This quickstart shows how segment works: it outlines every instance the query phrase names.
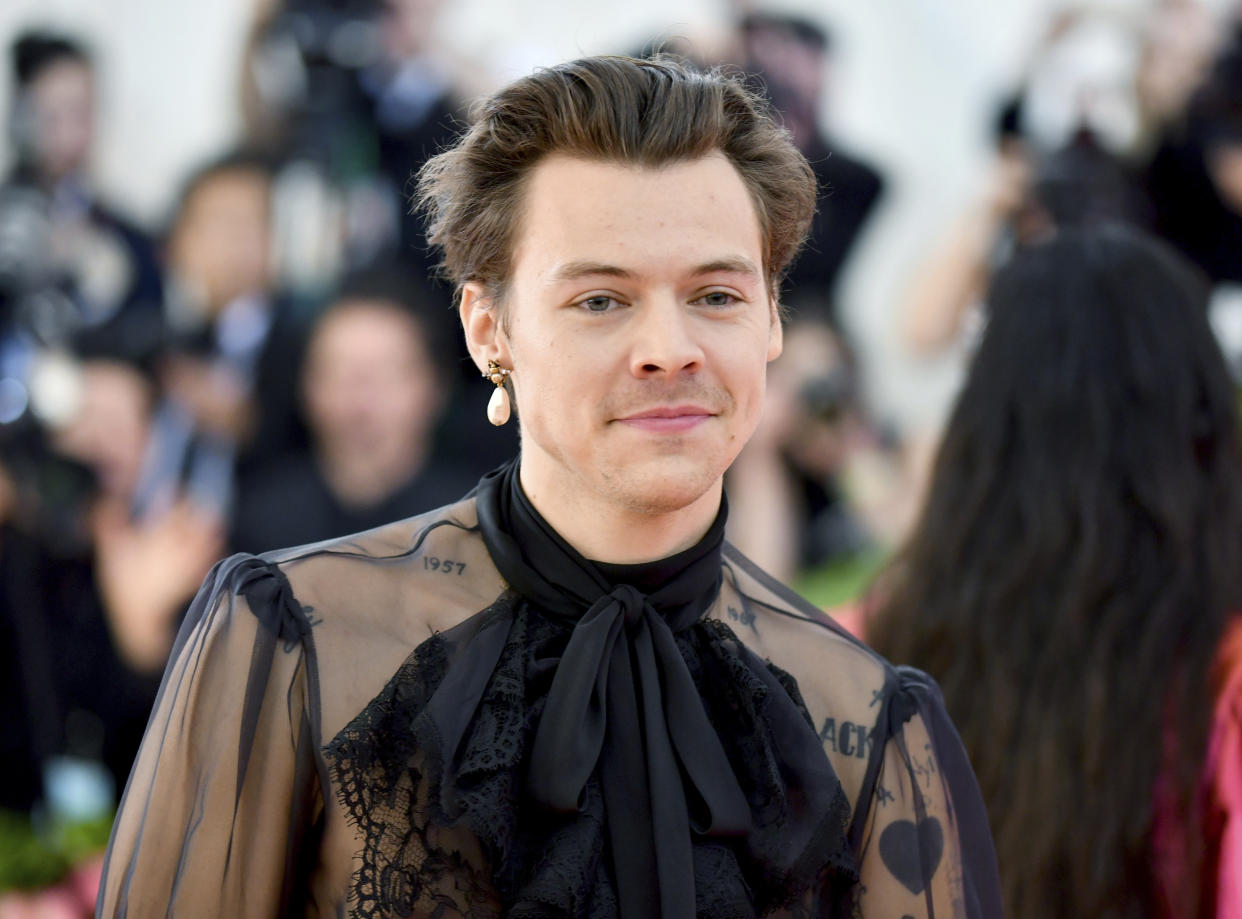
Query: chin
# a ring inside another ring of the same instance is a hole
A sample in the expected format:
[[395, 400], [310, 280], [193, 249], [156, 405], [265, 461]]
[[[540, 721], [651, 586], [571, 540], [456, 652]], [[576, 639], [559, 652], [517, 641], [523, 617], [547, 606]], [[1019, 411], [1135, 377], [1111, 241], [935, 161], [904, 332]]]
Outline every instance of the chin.
[[649, 470], [632, 467], [622, 470], [612, 483], [614, 498], [633, 511], [652, 515], [672, 513], [683, 510], [702, 498], [720, 480], [724, 470], [704, 467], [701, 463], [696, 463], [690, 468], [678, 468], [678, 465], [660, 464], [663, 468]]

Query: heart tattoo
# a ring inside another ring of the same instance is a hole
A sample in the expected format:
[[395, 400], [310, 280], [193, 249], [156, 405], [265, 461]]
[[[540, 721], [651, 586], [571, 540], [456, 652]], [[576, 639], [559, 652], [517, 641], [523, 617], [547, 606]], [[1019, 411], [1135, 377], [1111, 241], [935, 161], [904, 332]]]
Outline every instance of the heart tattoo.
[[879, 850], [884, 864], [896, 879], [915, 895], [922, 893], [929, 885], [943, 855], [944, 837], [940, 821], [934, 817], [927, 817], [916, 825], [908, 820], [895, 821], [885, 828], [880, 837]]

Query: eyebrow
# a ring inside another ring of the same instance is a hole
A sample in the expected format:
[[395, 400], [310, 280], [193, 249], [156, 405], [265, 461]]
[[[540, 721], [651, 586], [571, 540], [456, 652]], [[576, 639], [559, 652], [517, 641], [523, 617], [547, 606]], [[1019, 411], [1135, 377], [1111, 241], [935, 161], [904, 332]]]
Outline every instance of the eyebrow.
[[578, 260], [569, 262], [559, 267], [550, 277], [551, 283], [560, 283], [578, 280], [584, 277], [600, 275], [625, 279], [634, 278], [634, 273], [625, 268], [605, 263], [586, 260]]
[[[634, 279], [635, 272], [619, 266], [606, 263], [587, 260], [577, 260], [566, 263], [553, 272], [549, 280], [554, 284], [578, 280], [590, 276], [604, 276], [625, 279]], [[711, 261], [697, 266], [689, 273], [693, 276], [721, 273], [740, 274], [758, 278], [760, 273], [756, 265], [748, 258], [731, 256]]]
[[761, 275], [758, 267], [749, 259], [742, 257], [726, 257], [698, 266], [692, 273], [698, 275], [721, 273], [742, 274], [757, 278]]

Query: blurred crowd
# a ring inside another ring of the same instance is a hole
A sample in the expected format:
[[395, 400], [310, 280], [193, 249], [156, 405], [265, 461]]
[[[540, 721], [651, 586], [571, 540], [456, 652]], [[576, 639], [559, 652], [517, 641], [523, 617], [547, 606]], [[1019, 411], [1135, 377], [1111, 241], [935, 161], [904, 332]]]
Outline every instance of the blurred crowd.
[[[8, 51], [15, 93], [8, 139], [13, 166], [0, 189], [0, 807], [43, 827], [110, 814], [124, 783], [182, 613], [213, 562], [232, 552], [260, 552], [344, 535], [451, 502], [519, 447], [512, 427], [492, 429], [483, 414], [489, 388], [466, 357], [447, 286], [437, 281], [419, 217], [407, 205], [411, 175], [461, 127], [470, 101], [426, 47], [437, 5], [409, 0], [286, 0], [265, 5], [248, 35], [239, 82], [245, 137], [185, 177], [163, 226], [139, 227], [91, 182], [98, 67], [90, 36], [35, 30], [19, 35]], [[1210, 282], [1204, 309], [1234, 372], [1242, 372], [1242, 9], [1223, 17], [1190, 0], [1153, 0], [1138, 14], [1068, 6], [1048, 23], [1017, 86], [996, 88], [993, 161], [973, 200], [948, 218], [921, 265], [887, 267], [909, 277], [895, 330], [912, 356], [972, 350], [988, 322], [992, 276], [1061, 232], [1121, 223], [1163, 239]], [[708, 53], [689, 40], [622, 53], [668, 51], [752, 73], [815, 169], [823, 195], [809, 242], [782, 289], [788, 316], [785, 353], [771, 369], [764, 423], [729, 474], [730, 531], [741, 549], [782, 580], [861, 565], [868, 573], [917, 527], [934, 449], [875, 419], [860, 381], [859, 350], [843, 317], [841, 275], [887, 191], [883, 174], [822, 124], [834, 37], [823, 21], [752, 10], [738, 13], [723, 47]], [[868, 631], [860, 604], [839, 612], [858, 632]], [[25, 915], [11, 895], [0, 916]]]

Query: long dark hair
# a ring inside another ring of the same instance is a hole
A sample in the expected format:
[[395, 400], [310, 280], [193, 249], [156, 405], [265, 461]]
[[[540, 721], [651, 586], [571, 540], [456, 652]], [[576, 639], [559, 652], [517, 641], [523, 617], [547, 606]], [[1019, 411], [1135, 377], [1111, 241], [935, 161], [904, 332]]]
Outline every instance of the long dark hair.
[[919, 665], [938, 679], [976, 770], [992, 820], [1010, 919], [1056, 916], [1128, 917], [1157, 915], [1152, 853], [1154, 800], [1158, 778], [1185, 825], [1185, 889], [1177, 914], [1202, 916], [1211, 904], [1211, 885], [1201, 885], [1203, 816], [1197, 796], [1212, 708], [1211, 665], [1225, 625], [1242, 607], [1242, 471], [1237, 396], [1206, 319], [1205, 288], [1170, 250], [1129, 230], [1069, 231], [1019, 254], [998, 274], [990, 293], [987, 327], [940, 447], [922, 517], [907, 545], [877, 584], [873, 643], [896, 662]]

